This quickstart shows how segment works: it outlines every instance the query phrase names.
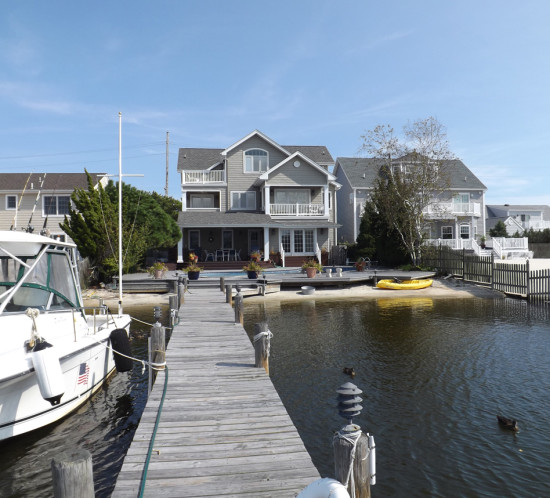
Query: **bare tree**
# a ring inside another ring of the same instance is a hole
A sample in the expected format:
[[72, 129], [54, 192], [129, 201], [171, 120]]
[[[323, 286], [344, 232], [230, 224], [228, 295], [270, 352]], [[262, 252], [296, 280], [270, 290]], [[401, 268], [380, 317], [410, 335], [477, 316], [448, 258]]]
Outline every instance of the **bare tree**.
[[453, 157], [449, 149], [444, 127], [433, 117], [410, 123], [404, 127], [402, 139], [396, 136], [392, 127], [388, 125], [379, 125], [362, 136], [363, 142], [362, 150], [372, 157], [380, 159], [382, 163], [379, 176], [375, 183], [371, 198], [377, 212], [384, 222], [399, 235], [402, 244], [409, 256], [413, 265], [418, 265], [422, 243], [430, 217], [435, 214], [439, 219], [445, 214], [437, 210], [441, 196], [449, 187], [449, 176], [446, 166]]

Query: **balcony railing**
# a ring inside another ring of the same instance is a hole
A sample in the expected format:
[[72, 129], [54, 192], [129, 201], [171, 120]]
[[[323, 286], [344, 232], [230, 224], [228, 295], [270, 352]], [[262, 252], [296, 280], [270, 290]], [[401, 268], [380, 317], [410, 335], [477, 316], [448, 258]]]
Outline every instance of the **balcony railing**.
[[294, 204], [270, 204], [270, 214], [274, 216], [325, 216], [325, 206], [321, 204], [300, 204], [296, 203]]
[[199, 171], [188, 171], [184, 172], [183, 179], [183, 183], [188, 184], [200, 184], [221, 183], [225, 182], [225, 170], [201, 170]]
[[433, 218], [437, 218], [439, 217], [443, 218], [450, 215], [475, 216], [481, 216], [481, 203], [474, 202], [464, 203], [450, 202], [448, 203], [435, 203], [428, 206], [424, 209], [425, 214]]
[[522, 225], [524, 229], [532, 229], [536, 231], [539, 231], [550, 228], [550, 221], [536, 220], [528, 220], [530, 221], [521, 222]]

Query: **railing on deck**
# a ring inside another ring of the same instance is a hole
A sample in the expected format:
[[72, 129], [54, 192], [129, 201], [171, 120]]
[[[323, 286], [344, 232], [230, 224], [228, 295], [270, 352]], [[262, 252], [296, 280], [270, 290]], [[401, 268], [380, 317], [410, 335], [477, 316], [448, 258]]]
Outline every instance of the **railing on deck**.
[[196, 184], [219, 183], [225, 183], [225, 170], [201, 170], [199, 171], [185, 171], [183, 177], [183, 183], [188, 184]]
[[323, 216], [325, 213], [325, 207], [321, 204], [304, 204], [294, 203], [292, 204], [270, 204], [270, 214], [277, 216]]

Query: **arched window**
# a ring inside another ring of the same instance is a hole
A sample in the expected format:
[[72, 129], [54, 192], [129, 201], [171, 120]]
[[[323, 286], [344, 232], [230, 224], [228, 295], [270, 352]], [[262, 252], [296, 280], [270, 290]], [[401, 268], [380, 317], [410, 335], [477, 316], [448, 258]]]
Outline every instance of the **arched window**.
[[268, 153], [261, 149], [250, 149], [245, 152], [245, 162], [244, 171], [248, 173], [261, 172], [267, 171], [268, 167]]

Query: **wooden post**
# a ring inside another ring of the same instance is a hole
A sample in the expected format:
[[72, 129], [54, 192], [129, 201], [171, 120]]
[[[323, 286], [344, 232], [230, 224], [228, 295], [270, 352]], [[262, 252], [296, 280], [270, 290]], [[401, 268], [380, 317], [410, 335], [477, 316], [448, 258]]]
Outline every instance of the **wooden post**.
[[220, 277], [220, 291], [223, 292], [225, 291], [225, 277]]
[[89, 451], [82, 449], [64, 451], [52, 459], [51, 463], [54, 493], [54, 498], [71, 498], [75, 497], [84, 498], [94, 498], [95, 494], [94, 488], [93, 475], [92, 457]]
[[335, 478], [347, 487], [348, 493], [357, 498], [370, 498], [370, 481], [368, 459], [370, 451], [369, 448], [368, 436], [361, 432], [361, 428], [353, 424], [345, 427], [335, 434], [333, 441], [333, 447], [335, 466]]
[[254, 340], [255, 356], [255, 367], [259, 368], [263, 367], [269, 376], [269, 364], [270, 342], [271, 332], [269, 331], [267, 322], [261, 322], [254, 325]]
[[232, 293], [232, 284], [225, 284], [226, 302], [227, 303], [231, 305], [233, 300]]
[[244, 325], [243, 311], [244, 309], [244, 299], [239, 287], [237, 287], [237, 293], [234, 300], [235, 323], [240, 323], [240, 325]]
[[165, 355], [165, 327], [161, 326], [160, 322], [156, 322], [153, 326], [151, 330], [151, 356], [153, 364], [157, 365], [156, 369], [164, 369]]

